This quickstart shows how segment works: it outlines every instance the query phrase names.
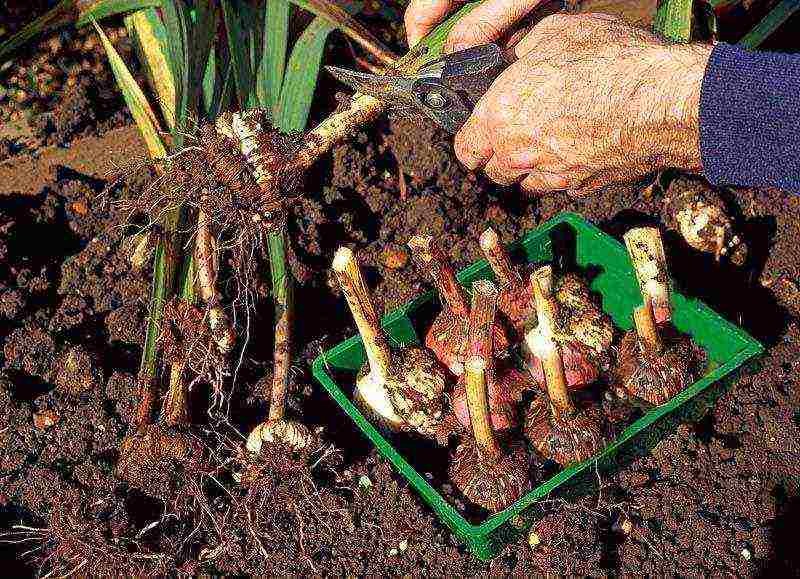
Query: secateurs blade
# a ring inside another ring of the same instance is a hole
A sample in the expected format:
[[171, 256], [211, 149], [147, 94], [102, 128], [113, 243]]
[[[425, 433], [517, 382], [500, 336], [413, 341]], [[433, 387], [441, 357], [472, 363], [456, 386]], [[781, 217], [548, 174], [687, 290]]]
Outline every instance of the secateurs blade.
[[437, 58], [424, 66], [416, 73], [408, 76], [396, 74], [376, 75], [358, 72], [331, 66], [325, 67], [333, 76], [362, 94], [366, 94], [387, 102], [393, 107], [419, 112], [430, 118], [453, 135], [463, 126], [476, 104], [500, 73], [516, 60], [514, 49], [504, 49], [493, 43], [473, 47]]

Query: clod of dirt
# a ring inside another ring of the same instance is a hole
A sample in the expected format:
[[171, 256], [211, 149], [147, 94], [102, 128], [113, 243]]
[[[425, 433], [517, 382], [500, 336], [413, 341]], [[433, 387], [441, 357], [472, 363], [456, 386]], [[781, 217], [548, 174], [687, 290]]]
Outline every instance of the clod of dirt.
[[110, 401], [114, 403], [116, 411], [126, 424], [131, 424], [135, 420], [138, 403], [138, 396], [139, 390], [136, 376], [132, 374], [120, 372], [113, 372], [106, 385], [106, 395]]
[[181, 487], [181, 473], [201, 468], [204, 461], [203, 445], [188, 429], [180, 427], [169, 427], [157, 424], [148, 425], [129, 435], [124, 439], [120, 448], [120, 455], [116, 470], [116, 475], [131, 486], [139, 489], [151, 496], [165, 500], [172, 500]]
[[78, 345], [71, 348], [59, 358], [58, 367], [54, 381], [60, 391], [69, 396], [78, 397], [99, 388], [102, 378], [101, 372], [96, 366], [95, 358]]
[[30, 375], [39, 377], [49, 382], [57, 371], [54, 367], [56, 356], [56, 345], [52, 336], [44, 329], [33, 323], [28, 323], [31, 324], [14, 329], [5, 340], [4, 348], [5, 366], [9, 368], [22, 371]]
[[20, 291], [12, 288], [4, 288], [0, 290], [0, 315], [6, 319], [11, 320], [15, 319], [22, 311], [25, 305], [25, 301]]
[[33, 416], [33, 422], [35, 427], [39, 430], [44, 430], [56, 424], [59, 419], [59, 415], [53, 410], [48, 409], [43, 411], [34, 413]]

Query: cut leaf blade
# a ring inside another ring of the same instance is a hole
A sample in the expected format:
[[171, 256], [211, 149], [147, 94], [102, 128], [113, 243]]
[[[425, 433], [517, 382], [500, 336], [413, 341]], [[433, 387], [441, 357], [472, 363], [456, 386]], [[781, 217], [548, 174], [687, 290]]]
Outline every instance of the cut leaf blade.
[[661, 0], [658, 4], [653, 24], [653, 28], [655, 32], [664, 38], [676, 43], [688, 43], [691, 37], [694, 6], [694, 0]]

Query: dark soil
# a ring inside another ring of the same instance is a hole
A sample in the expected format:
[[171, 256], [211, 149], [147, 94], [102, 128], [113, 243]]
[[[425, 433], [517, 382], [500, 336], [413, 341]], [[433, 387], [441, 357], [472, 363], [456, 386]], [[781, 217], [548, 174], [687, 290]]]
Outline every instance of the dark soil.
[[[202, 450], [169, 474], [167, 487], [140, 490], [116, 477], [120, 445], [134, 415], [149, 271], [132, 267], [116, 211], [97, 196], [106, 183], [72, 171], [60, 170], [37, 196], [0, 193], [0, 335], [3, 346], [0, 394], [0, 524], [12, 531], [6, 553], [18, 558], [19, 571], [150, 574], [174, 572], [197, 573], [462, 576], [472, 574], [668, 575], [797, 573], [796, 518], [800, 509], [800, 397], [796, 385], [800, 362], [800, 250], [800, 198], [777, 191], [723, 191], [750, 250], [749, 262], [741, 269], [689, 249], [674, 231], [665, 232], [674, 275], [683, 292], [702, 299], [770, 347], [758, 366], [725, 386], [718, 401], [698, 421], [678, 426], [649, 453], [620, 468], [596, 476], [589, 492], [552, 496], [535, 507], [536, 520], [529, 536], [510, 545], [491, 563], [477, 562], [375, 451], [309, 375], [308, 364], [322, 350], [354, 332], [350, 316], [327, 271], [334, 250], [343, 243], [359, 248], [380, 308], [390, 310], [429, 287], [406, 257], [405, 242], [415, 233], [437, 234], [459, 269], [480, 257], [476, 236], [489, 224], [508, 242], [563, 210], [576, 211], [618, 239], [631, 224], [667, 222], [662, 194], [624, 186], [579, 200], [564, 194], [533, 200], [465, 172], [453, 157], [449, 137], [423, 123], [400, 118], [382, 121], [318, 165], [306, 180], [307, 195], [297, 203], [290, 226], [295, 241], [298, 315], [296, 326], [299, 376], [289, 412], [320, 432], [318, 443], [309, 455], [294, 456], [276, 447], [255, 463], [241, 455], [239, 435], [264, 418], [263, 391], [271, 356], [270, 304], [262, 303], [253, 324], [256, 331], [231, 402], [231, 425], [207, 423], [208, 389], [194, 390], [194, 424], [185, 435]], [[140, 194], [143, 183], [129, 182], [115, 196]], [[94, 126], [92, 118], [75, 107], [75, 126]]]

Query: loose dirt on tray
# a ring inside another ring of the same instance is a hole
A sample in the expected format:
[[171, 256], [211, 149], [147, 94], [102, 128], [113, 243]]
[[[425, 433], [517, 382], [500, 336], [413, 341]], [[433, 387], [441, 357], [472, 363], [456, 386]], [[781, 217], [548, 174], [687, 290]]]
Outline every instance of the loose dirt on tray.
[[[68, 150], [31, 141], [32, 152], [14, 150], [0, 170], [0, 199], [0, 520], [7, 535], [2, 548], [19, 563], [19, 574], [109, 573], [147, 575], [178, 573], [461, 576], [475, 574], [665, 575], [795, 573], [799, 562], [795, 542], [800, 501], [800, 395], [796, 386], [800, 360], [800, 198], [777, 191], [722, 191], [751, 253], [743, 269], [690, 249], [673, 230], [665, 231], [670, 264], [681, 291], [702, 300], [769, 346], [765, 357], [720, 390], [719, 400], [695, 421], [680, 425], [647, 454], [607, 473], [594, 473], [589, 492], [553, 495], [534, 506], [534, 526], [490, 563], [476, 561], [383, 458], [379, 456], [310, 375], [309, 363], [322, 351], [355, 332], [351, 317], [328, 270], [334, 251], [343, 243], [358, 248], [379, 308], [387, 312], [430, 287], [408, 258], [405, 242], [416, 233], [436, 235], [458, 269], [481, 257], [476, 236], [490, 224], [506, 243], [563, 210], [576, 211], [618, 239], [631, 225], [668, 223], [662, 193], [639, 186], [617, 187], [579, 200], [563, 194], [534, 199], [466, 172], [453, 156], [450, 137], [426, 123], [399, 117], [383, 119], [312, 169], [290, 221], [297, 304], [295, 381], [287, 413], [312, 427], [316, 443], [301, 456], [271, 445], [256, 459], [242, 454], [243, 434], [266, 417], [264, 394], [271, 379], [271, 306], [265, 298], [253, 316], [251, 344], [230, 399], [229, 423], [210, 419], [207, 385], [199, 384], [191, 391], [192, 425], [172, 434], [159, 430], [141, 434], [143, 448], [168, 438], [184, 444], [168, 468], [150, 467], [157, 480], [120, 475], [120, 446], [136, 413], [138, 368], [149, 292], [150, 264], [132, 266], [131, 248], [116, 205], [107, 201], [142, 194], [145, 178], [123, 181], [103, 195], [111, 180], [105, 147], [119, 135], [92, 117], [87, 109], [64, 104], [78, 129]], [[121, 153], [121, 161], [139, 162], [144, 153], [133, 144]]]

